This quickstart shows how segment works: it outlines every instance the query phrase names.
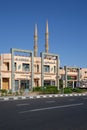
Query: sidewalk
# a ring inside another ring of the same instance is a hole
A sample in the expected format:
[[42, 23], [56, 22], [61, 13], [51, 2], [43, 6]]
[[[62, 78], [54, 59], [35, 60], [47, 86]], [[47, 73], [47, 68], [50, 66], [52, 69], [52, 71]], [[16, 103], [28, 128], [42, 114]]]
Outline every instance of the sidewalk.
[[31, 93], [23, 95], [24, 96], [6, 96], [0, 97], [0, 101], [11, 101], [18, 100], [31, 99], [43, 98], [47, 98], [58, 97], [67, 97], [80, 96], [87, 96], [87, 92], [85, 93], [79, 93], [65, 94], [39, 94], [35, 92], [32, 93], [31, 91]]

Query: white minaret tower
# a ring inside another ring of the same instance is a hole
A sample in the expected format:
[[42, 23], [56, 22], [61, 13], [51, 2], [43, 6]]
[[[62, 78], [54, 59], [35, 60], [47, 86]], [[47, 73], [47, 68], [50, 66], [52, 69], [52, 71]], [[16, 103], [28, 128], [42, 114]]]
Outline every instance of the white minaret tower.
[[48, 53], [49, 47], [49, 34], [48, 25], [48, 21], [46, 21], [46, 26], [45, 39], [45, 52]]
[[37, 28], [37, 24], [35, 24], [34, 33], [34, 57], [37, 57], [38, 49], [37, 43], [38, 39]]

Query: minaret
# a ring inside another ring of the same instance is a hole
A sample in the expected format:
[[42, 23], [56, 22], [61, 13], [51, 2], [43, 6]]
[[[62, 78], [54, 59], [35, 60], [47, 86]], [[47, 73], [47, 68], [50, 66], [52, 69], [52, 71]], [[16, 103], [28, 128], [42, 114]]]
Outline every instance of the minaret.
[[37, 28], [37, 24], [35, 24], [34, 33], [34, 57], [37, 57], [38, 49], [37, 43], [38, 39]]
[[46, 21], [46, 26], [45, 39], [45, 52], [48, 53], [49, 47], [49, 36], [48, 25], [48, 21]]

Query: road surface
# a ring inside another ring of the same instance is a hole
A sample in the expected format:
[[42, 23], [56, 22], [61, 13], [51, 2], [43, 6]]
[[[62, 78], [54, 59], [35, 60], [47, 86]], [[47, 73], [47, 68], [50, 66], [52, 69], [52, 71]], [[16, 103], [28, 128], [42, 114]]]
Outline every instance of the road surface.
[[12, 101], [0, 101], [0, 130], [87, 130], [87, 96], [80, 96], [76, 97], [63, 97], [49, 98], [31, 99], [22, 100]]

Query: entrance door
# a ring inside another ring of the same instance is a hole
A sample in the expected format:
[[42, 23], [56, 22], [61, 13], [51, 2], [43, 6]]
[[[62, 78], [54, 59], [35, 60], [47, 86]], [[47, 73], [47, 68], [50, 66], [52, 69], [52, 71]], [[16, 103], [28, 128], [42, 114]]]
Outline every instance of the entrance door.
[[9, 78], [3, 78], [2, 81], [2, 89], [4, 89], [8, 90], [9, 88]]
[[20, 88], [23, 89], [29, 89], [29, 80], [21, 80], [20, 83]]
[[73, 88], [73, 82], [72, 81], [68, 81], [67, 83], [67, 87], [69, 87]]
[[38, 87], [39, 86], [39, 82], [38, 79], [34, 79], [35, 87]]

